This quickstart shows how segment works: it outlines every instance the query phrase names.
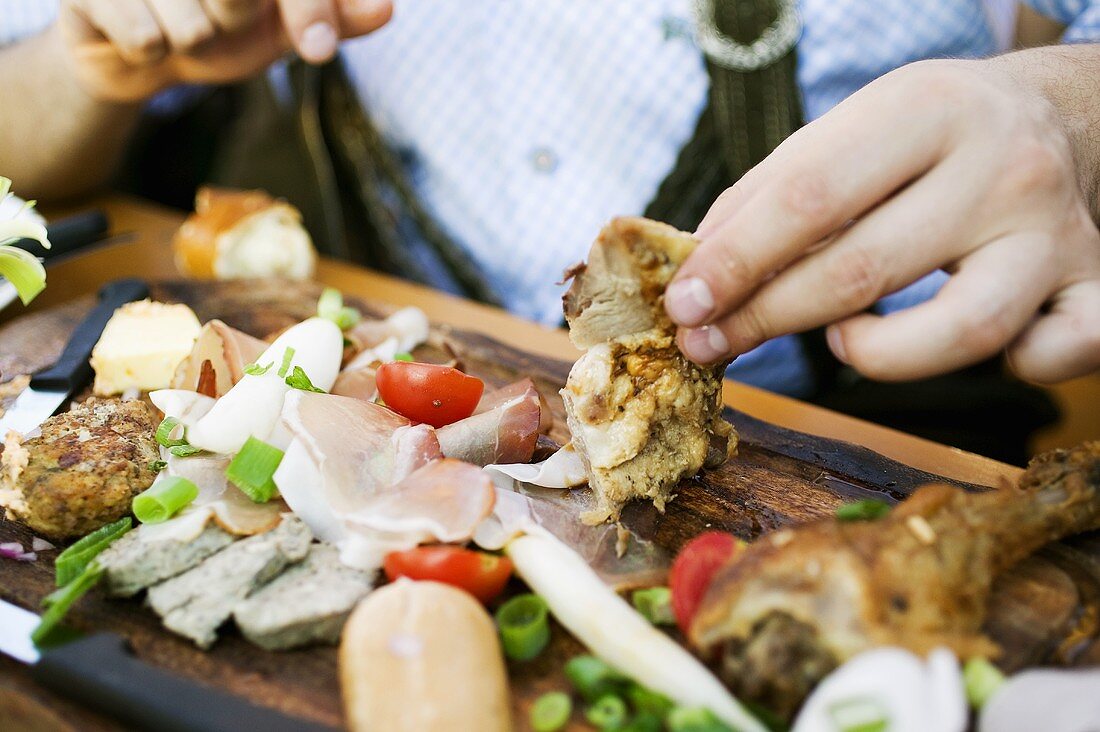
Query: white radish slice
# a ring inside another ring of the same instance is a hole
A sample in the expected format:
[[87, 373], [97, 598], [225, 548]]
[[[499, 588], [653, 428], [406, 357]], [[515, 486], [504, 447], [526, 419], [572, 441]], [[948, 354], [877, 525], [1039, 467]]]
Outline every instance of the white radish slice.
[[1031, 732], [1038, 729], [1047, 732], [1076, 732], [1100, 729], [1100, 669], [1038, 669], [1025, 671], [1010, 678], [986, 703], [982, 710], [978, 727], [979, 732]]
[[554, 616], [595, 655], [644, 686], [667, 696], [682, 706], [707, 708], [723, 721], [744, 732], [766, 732], [766, 728], [741, 706], [716, 677], [697, 659], [638, 613], [617, 594], [605, 585], [579, 555], [553, 536], [540, 531], [514, 539], [505, 549], [517, 572], [531, 588], [545, 600]]
[[180, 423], [187, 427], [191, 426], [208, 413], [215, 403], [215, 399], [193, 391], [181, 389], [161, 389], [149, 393], [149, 399], [165, 416], [178, 419]]
[[837, 715], [860, 707], [880, 714], [891, 732], [963, 732], [967, 723], [967, 709], [959, 664], [953, 653], [945, 648], [934, 649], [926, 662], [908, 650], [892, 647], [883, 647], [864, 652], [852, 658], [824, 679], [805, 702], [794, 724], [793, 732], [834, 732], [838, 727]]
[[587, 479], [583, 462], [580, 456], [572, 447], [572, 443], [568, 443], [546, 459], [538, 463], [493, 464], [485, 466], [484, 470], [492, 476], [502, 475], [517, 481], [547, 488], [569, 488], [585, 484]]
[[315, 317], [291, 327], [276, 339], [258, 358], [256, 364], [270, 367], [264, 374], [247, 374], [222, 397], [188, 432], [189, 442], [196, 447], [223, 454], [238, 452], [250, 435], [262, 440], [268, 439], [281, 412], [284, 399], [289, 390], [280, 371], [287, 375], [292, 373], [295, 366], [300, 366], [315, 387], [325, 390], [331, 389], [338, 373], [343, 347], [343, 337], [339, 328], [330, 320]]

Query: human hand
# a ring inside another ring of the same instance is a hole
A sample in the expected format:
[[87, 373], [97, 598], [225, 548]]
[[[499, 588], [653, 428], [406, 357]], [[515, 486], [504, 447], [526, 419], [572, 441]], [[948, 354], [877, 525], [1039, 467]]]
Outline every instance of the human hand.
[[307, 61], [318, 64], [334, 56], [339, 39], [363, 35], [387, 23], [392, 13], [392, 0], [63, 0], [58, 23], [74, 72], [84, 88], [95, 98], [118, 102], [140, 101], [171, 85], [181, 83], [228, 83], [256, 74], [292, 48]]
[[[704, 363], [745, 352], [771, 338], [828, 324], [828, 341], [835, 356], [870, 377], [886, 381], [922, 378], [977, 362], [1006, 348], [1011, 365], [1022, 378], [1042, 382], [1062, 380], [1100, 368], [1100, 236], [1084, 201], [1064, 127], [1045, 98], [1026, 92], [986, 62], [935, 61], [912, 64], [879, 79], [794, 135], [717, 199], [699, 227], [700, 248], [685, 262], [666, 295], [666, 309], [680, 327], [678, 341], [688, 358]], [[863, 312], [880, 298], [939, 268], [953, 275], [931, 301], [884, 317]]]

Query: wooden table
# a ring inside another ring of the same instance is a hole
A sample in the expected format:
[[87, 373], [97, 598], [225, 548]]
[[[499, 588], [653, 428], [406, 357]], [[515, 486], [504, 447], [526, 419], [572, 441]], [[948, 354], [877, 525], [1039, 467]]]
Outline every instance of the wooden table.
[[[792, 429], [860, 444], [891, 458], [923, 470], [967, 482], [996, 485], [1001, 478], [1013, 479], [1019, 472], [1017, 468], [728, 380], [723, 393], [727, 402], [756, 417]], [[50, 266], [46, 291], [32, 304], [32, 311], [49, 307], [93, 292], [106, 281], [125, 276], [140, 276], [150, 279], [178, 278], [171, 256], [170, 239], [182, 219], [181, 213], [134, 199], [114, 196], [90, 203], [108, 211], [116, 241]], [[515, 347], [547, 356], [572, 360], [578, 354], [563, 330], [545, 328], [496, 309], [450, 296], [353, 265], [331, 260], [321, 261], [316, 278], [323, 283], [371, 300], [422, 307], [434, 321], [484, 333]], [[0, 656], [0, 710], [6, 714], [5, 729], [72, 729], [64, 720], [93, 719], [67, 703], [35, 687], [19, 665]], [[8, 728], [13, 710], [20, 710], [27, 723]], [[13, 306], [0, 319], [10, 319], [24, 311]], [[105, 730], [115, 727], [103, 721]]]

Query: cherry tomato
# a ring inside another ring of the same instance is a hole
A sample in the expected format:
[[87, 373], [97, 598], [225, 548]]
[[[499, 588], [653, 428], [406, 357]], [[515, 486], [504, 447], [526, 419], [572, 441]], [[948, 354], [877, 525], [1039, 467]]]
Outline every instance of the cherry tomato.
[[470, 416], [476, 407], [483, 393], [484, 385], [481, 380], [448, 366], [399, 361], [382, 364], [376, 371], [376, 384], [380, 397], [389, 408], [413, 421], [440, 427]]
[[432, 580], [452, 585], [467, 591], [481, 602], [487, 603], [500, 594], [512, 573], [513, 567], [511, 560], [506, 557], [470, 550], [455, 546], [438, 545], [418, 547], [407, 551], [392, 552], [384, 558], [384, 571], [390, 582], [401, 576], [416, 580]]
[[733, 555], [745, 546], [744, 542], [730, 534], [717, 531], [711, 531], [699, 535], [684, 545], [672, 564], [669, 577], [672, 608], [679, 627], [686, 634], [691, 623], [716, 573]]

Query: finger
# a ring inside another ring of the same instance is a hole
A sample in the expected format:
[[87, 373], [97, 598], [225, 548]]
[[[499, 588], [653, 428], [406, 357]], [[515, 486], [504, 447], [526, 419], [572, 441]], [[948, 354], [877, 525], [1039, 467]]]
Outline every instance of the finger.
[[360, 36], [376, 30], [389, 21], [393, 13], [393, 5], [392, 0], [336, 0], [339, 13], [339, 30], [341, 38], [351, 38]]
[[1100, 279], [1074, 284], [1058, 294], [1049, 312], [1036, 320], [1010, 347], [1008, 352], [1009, 362], [1014, 372], [1023, 379], [1040, 383], [1052, 383], [1088, 374], [1100, 368]]
[[147, 0], [148, 3], [172, 49], [177, 52], [184, 53], [191, 52], [212, 38], [216, 31], [214, 24], [198, 0]]
[[1037, 255], [1039, 251], [1051, 251], [1054, 245], [1042, 234], [1022, 234], [1005, 238], [981, 248], [965, 259], [937, 296], [928, 302], [887, 316], [859, 315], [830, 327], [827, 333], [829, 344], [836, 356], [868, 377], [885, 381], [918, 379], [954, 370], [992, 356], [1009, 344], [1027, 325], [1054, 289], [1059, 276], [1056, 257]]
[[934, 123], [935, 115], [898, 114], [899, 103], [891, 89], [868, 95], [856, 107], [840, 108], [795, 133], [754, 171], [756, 189], [728, 218], [708, 225], [701, 244], [680, 269], [665, 301], [670, 316], [677, 324], [691, 326], [709, 322], [740, 304], [767, 276], [796, 258], [804, 251], [933, 166], [940, 157], [947, 126]]
[[155, 17], [143, 0], [83, 0], [73, 6], [87, 23], [90, 29], [104, 37], [123, 60], [132, 65], [139, 66], [148, 65], [160, 60], [167, 53], [167, 42]]
[[939, 268], [963, 258], [983, 242], [970, 221], [981, 187], [967, 183], [971, 168], [965, 161], [948, 160], [845, 230], [834, 242], [813, 249], [763, 285], [729, 315], [713, 323], [724, 333], [732, 355], [744, 353], [771, 338], [832, 323], [866, 309], [884, 295], [894, 292]]
[[229, 33], [233, 33], [252, 26], [267, 10], [271, 4], [271, 0], [202, 0], [202, 4], [208, 15], [219, 30]]
[[335, 0], [279, 0], [279, 8], [285, 29], [295, 49], [304, 60], [311, 63], [322, 63], [331, 59], [336, 52], [339, 38], [339, 19]]

